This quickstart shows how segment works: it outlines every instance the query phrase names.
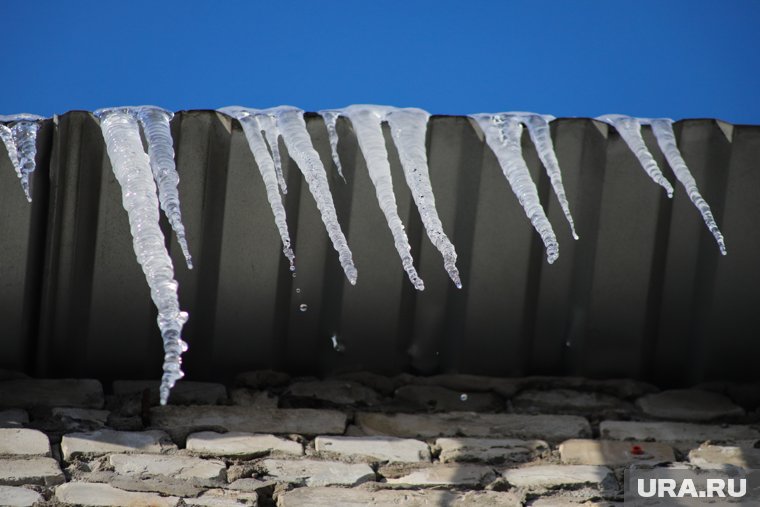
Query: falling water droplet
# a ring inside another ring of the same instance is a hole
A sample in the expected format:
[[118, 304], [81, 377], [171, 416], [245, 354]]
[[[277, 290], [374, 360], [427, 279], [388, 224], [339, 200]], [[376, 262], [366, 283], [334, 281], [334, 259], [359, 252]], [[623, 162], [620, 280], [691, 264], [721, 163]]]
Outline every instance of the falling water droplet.
[[331, 336], [331, 340], [334, 350], [340, 353], [344, 352], [346, 347], [342, 344], [338, 342], [338, 338], [336, 334], [335, 334]]
[[307, 304], [300, 304], [299, 308], [301, 312], [303, 312], [307, 311], [308, 307]]
[[468, 399], [468, 395], [466, 393], [462, 393], [460, 396], [460, 400], [463, 402], [466, 402]]
[[292, 278], [296, 278], [296, 274], [294, 271], [292, 274]]
[[301, 293], [301, 289], [300, 288], [296, 288], [295, 291], [298, 295], [299, 294]]

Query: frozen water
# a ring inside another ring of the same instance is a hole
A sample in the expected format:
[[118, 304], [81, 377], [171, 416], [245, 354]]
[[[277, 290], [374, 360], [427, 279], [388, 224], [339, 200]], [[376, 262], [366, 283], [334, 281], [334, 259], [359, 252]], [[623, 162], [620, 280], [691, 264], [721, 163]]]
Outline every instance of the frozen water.
[[690, 199], [701, 214], [706, 225], [714, 237], [722, 255], [727, 254], [724, 238], [717, 225], [710, 208], [699, 192], [696, 182], [682, 157], [678, 148], [670, 119], [657, 119], [635, 118], [617, 114], [611, 114], [596, 118], [613, 125], [635, 154], [650, 177], [666, 189], [669, 197], [673, 197], [673, 188], [663, 175], [645, 144], [641, 135], [641, 125], [650, 124], [659, 146], [676, 176], [677, 180], [683, 185]]
[[192, 269], [192, 259], [189, 250], [184, 226], [182, 222], [178, 189], [179, 177], [174, 158], [173, 141], [170, 128], [170, 121], [173, 117], [173, 113], [154, 106], [142, 106], [134, 109], [142, 127], [147, 141], [150, 164], [158, 189], [158, 195], [161, 208], [166, 216], [175, 234], [186, 261], [188, 268]]
[[550, 223], [540, 202], [536, 186], [531, 177], [527, 166], [522, 156], [521, 143], [522, 125], [519, 119], [506, 113], [488, 114], [489, 113], [470, 115], [478, 124], [485, 136], [486, 142], [495, 154], [505, 176], [532, 224], [539, 234], [545, 246], [548, 262], [552, 263], [558, 258], [559, 250], [557, 239]]
[[351, 120], [361, 150], [365, 158], [370, 178], [375, 188], [377, 199], [391, 231], [396, 249], [402, 261], [402, 267], [406, 272], [410, 281], [417, 290], [424, 290], [424, 283], [418, 275], [414, 266], [409, 241], [402, 222], [398, 214], [396, 198], [393, 190], [390, 166], [382, 130], [382, 123], [392, 108], [382, 106], [360, 105], [354, 105], [342, 110], [341, 114], [346, 116]]
[[263, 131], [271, 152], [272, 157], [278, 181], [283, 194], [287, 194], [287, 186], [282, 165], [282, 161], [279, 149], [279, 144], [280, 132], [276, 120], [273, 116], [266, 114], [259, 114], [256, 117], [262, 132]]
[[457, 255], [454, 247], [445, 233], [436, 208], [429, 172], [428, 162], [426, 152], [426, 136], [429, 113], [420, 109], [391, 109], [386, 116], [399, 156], [407, 184], [410, 189], [415, 203], [419, 211], [422, 222], [431, 241], [443, 256], [445, 269], [454, 283], [459, 289], [462, 285], [456, 263]]
[[172, 261], [166, 249], [163, 234], [159, 226], [159, 202], [148, 155], [143, 150], [137, 119], [130, 108], [113, 108], [98, 111], [94, 114], [101, 120], [101, 128], [114, 173], [122, 189], [122, 203], [128, 215], [135, 253], [150, 288], [152, 299], [158, 310], [158, 325], [163, 339], [165, 355], [160, 393], [160, 402], [166, 404], [170, 390], [183, 375], [181, 368], [181, 354], [188, 348], [180, 336], [188, 315], [180, 310], [177, 292], [178, 285], [174, 278]]
[[653, 119], [651, 125], [655, 136], [661, 149], [679, 181], [684, 187], [690, 199], [699, 211], [707, 227], [714, 237], [722, 255], [727, 254], [724, 238], [718, 227], [708, 204], [700, 194], [695, 180], [687, 166], [678, 148], [672, 126], [672, 119]]
[[639, 119], [617, 114], [611, 114], [598, 117], [597, 120], [606, 122], [614, 126], [620, 135], [635, 155], [643, 168], [652, 180], [659, 184], [666, 190], [668, 197], [672, 198], [674, 190], [671, 184], [665, 177], [647, 147], [641, 133], [641, 123]]
[[346, 181], [342, 171], [342, 167], [338, 153], [337, 147], [339, 139], [336, 126], [338, 117], [340, 116], [340, 111], [324, 110], [319, 112], [323, 119], [328, 133], [328, 137], [331, 148], [332, 157], [339, 175], [344, 182]]
[[29, 202], [32, 201], [30, 183], [30, 178], [36, 167], [36, 140], [39, 127], [39, 120], [44, 120], [41, 116], [23, 113], [15, 115], [0, 115], [0, 123], [11, 123], [11, 127], [0, 125], [0, 135], [5, 145], [12, 163], [21, 182], [22, 188]]
[[20, 168], [18, 162], [18, 154], [12, 130], [4, 124], [0, 124], [0, 136], [6, 148], [10, 160], [19, 178], [21, 178]]
[[[272, 156], [267, 148], [267, 144], [263, 135], [261, 115], [257, 114], [257, 110], [251, 110], [241, 107], [233, 106], [219, 110], [235, 118], [240, 122], [264, 183], [268, 201], [273, 212], [275, 224], [278, 230], [283, 247], [283, 253], [290, 263], [291, 270], [295, 269], [293, 252], [287, 224], [286, 213], [278, 188], [278, 177]], [[264, 123], [271, 124], [270, 119], [265, 119]]]
[[509, 113], [516, 116], [524, 125], [528, 127], [529, 134], [535, 146], [540, 159], [545, 168], [553, 189], [571, 229], [572, 236], [575, 240], [579, 239], [575, 229], [574, 222], [571, 214], [562, 179], [559, 163], [554, 150], [549, 123], [555, 117], [548, 115], [542, 115], [531, 113], [520, 112], [518, 113]]
[[328, 234], [338, 255], [342, 267], [347, 278], [352, 285], [356, 283], [358, 274], [353, 262], [352, 254], [338, 220], [325, 169], [319, 156], [313, 146], [307, 129], [302, 110], [287, 105], [265, 111], [275, 117], [279, 130], [289, 154], [301, 171], [315, 200]]

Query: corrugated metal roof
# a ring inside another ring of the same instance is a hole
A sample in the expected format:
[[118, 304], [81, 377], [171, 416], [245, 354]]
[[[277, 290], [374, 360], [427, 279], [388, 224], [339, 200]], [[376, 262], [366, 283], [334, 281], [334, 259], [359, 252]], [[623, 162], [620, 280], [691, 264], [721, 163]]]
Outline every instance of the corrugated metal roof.
[[[548, 266], [541, 243], [508, 185], [495, 158], [466, 117], [432, 116], [427, 141], [432, 183], [444, 228], [457, 248], [464, 290], [456, 290], [443, 269], [440, 255], [427, 238], [404, 180], [394, 145], [387, 139], [399, 212], [406, 225], [425, 292], [415, 292], [403, 273], [349, 121], [339, 120], [339, 151], [348, 183], [344, 184], [333, 169], [326, 129], [318, 115], [307, 115], [307, 126], [328, 172], [338, 214], [360, 272], [355, 288], [345, 280], [314, 203], [293, 161], [284, 157], [289, 190], [285, 202], [299, 270], [295, 279], [288, 270], [260, 177], [239, 123], [213, 111], [179, 112], [172, 121], [184, 221], [197, 269], [188, 272], [174, 238], [170, 243], [183, 308], [191, 314], [184, 337], [191, 345], [184, 359], [188, 378], [223, 378], [245, 368], [278, 368], [302, 375], [364, 368], [385, 373], [453, 371], [493, 375], [574, 374], [596, 377], [634, 377], [672, 385], [717, 378], [756, 379], [760, 321], [760, 230], [754, 223], [760, 213], [760, 126], [730, 126], [713, 120], [684, 120], [675, 126], [683, 154], [726, 237], [729, 255], [722, 258], [696, 210], [680, 186], [673, 201], [649, 179], [615, 130], [590, 119], [562, 119], [552, 122], [553, 139], [581, 241], [573, 241], [527, 133], [523, 138], [524, 153], [560, 242], [560, 260]], [[45, 123], [39, 134], [33, 205], [28, 206], [7, 158], [0, 155], [0, 319], [3, 323], [0, 367], [22, 369], [39, 375], [158, 378], [163, 354], [148, 289], [134, 257], [128, 223], [96, 119], [86, 112], [71, 112]], [[669, 180], [675, 180], [647, 127], [644, 137]], [[336, 352], [330, 338], [336, 332], [344, 351]]]

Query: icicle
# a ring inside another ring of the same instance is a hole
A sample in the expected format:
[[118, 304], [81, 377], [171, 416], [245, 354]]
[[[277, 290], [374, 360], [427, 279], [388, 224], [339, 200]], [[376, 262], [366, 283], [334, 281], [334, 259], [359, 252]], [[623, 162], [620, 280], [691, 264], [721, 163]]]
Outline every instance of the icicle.
[[250, 110], [236, 106], [231, 106], [219, 110], [235, 118], [240, 122], [262, 178], [269, 203], [273, 213], [275, 224], [280, 235], [283, 248], [283, 253], [289, 262], [291, 271], [295, 271], [294, 257], [287, 225], [286, 213], [278, 188], [278, 177], [272, 156], [267, 148], [267, 144], [263, 135], [260, 115], [255, 115], [256, 110]]
[[178, 285], [174, 278], [172, 261], [166, 249], [163, 234], [159, 226], [159, 205], [149, 157], [143, 150], [138, 123], [131, 110], [127, 108], [114, 108], [97, 111], [96, 115], [101, 121], [101, 128], [114, 173], [122, 189], [122, 202], [128, 216], [137, 261], [141, 265], [151, 291], [151, 297], [158, 310], [158, 324], [164, 344], [165, 355], [160, 393], [160, 404], [166, 404], [171, 387], [184, 375], [181, 369], [181, 353], [187, 350], [187, 345], [181, 338], [182, 327], [187, 320], [187, 313], [180, 311], [177, 293]]
[[611, 114], [598, 117], [597, 120], [606, 122], [614, 126], [623, 139], [636, 156], [643, 168], [650, 178], [665, 189], [669, 198], [672, 198], [674, 189], [668, 180], [664, 176], [646, 145], [641, 134], [641, 122], [636, 118], [615, 114]]
[[549, 124], [555, 117], [548, 115], [541, 115], [533, 113], [521, 113], [508, 113], [515, 115], [522, 123], [528, 127], [529, 134], [536, 148], [540, 159], [550, 180], [551, 184], [570, 227], [572, 235], [575, 240], [579, 239], [574, 226], [574, 221], [571, 214], [562, 179], [559, 163], [554, 150]]
[[522, 126], [519, 120], [506, 114], [478, 114], [470, 115], [478, 124], [484, 133], [486, 141], [496, 156], [504, 174], [528, 217], [542, 239], [546, 249], [548, 263], [552, 263], [558, 258], [559, 252], [557, 239], [550, 223], [540, 202], [536, 185], [532, 180], [527, 166], [522, 156], [521, 143]]
[[347, 278], [352, 285], [356, 283], [358, 274], [353, 262], [352, 255], [338, 221], [324, 166], [312, 144], [311, 139], [308, 133], [302, 110], [287, 105], [261, 112], [274, 117], [290, 156], [296, 163], [302, 173], [315, 200], [328, 234], [338, 255], [342, 267]]
[[15, 142], [13, 137], [13, 133], [11, 129], [5, 125], [0, 124], [0, 136], [6, 148], [10, 160], [18, 177], [21, 178], [20, 168], [18, 162], [18, 155]]
[[442, 254], [444, 261], [444, 267], [452, 280], [459, 289], [462, 285], [456, 263], [457, 255], [454, 247], [445, 233], [435, 205], [435, 200], [432, 189], [426, 152], [426, 132], [430, 114], [420, 109], [392, 109], [386, 117], [397, 149], [406, 180], [420, 214], [421, 220], [431, 241]]
[[390, 107], [354, 105], [345, 109], [341, 112], [350, 119], [357, 137], [360, 148], [366, 161], [370, 178], [374, 184], [379, 205], [385, 216], [394, 239], [395, 247], [401, 258], [403, 267], [416, 290], [424, 290], [424, 283], [418, 275], [414, 266], [409, 242], [404, 227], [398, 214], [395, 196], [393, 191], [390, 166], [388, 160], [382, 128], [382, 122]]
[[727, 254], [724, 238], [718, 227], [708, 204], [700, 194], [695, 180], [687, 166], [678, 148], [672, 126], [672, 119], [653, 119], [651, 125], [655, 136], [661, 149], [679, 181], [684, 187], [690, 199], [699, 211], [706, 225], [714, 237], [723, 256]]
[[10, 158], [21, 181], [22, 188], [29, 202], [32, 202], [30, 183], [30, 178], [36, 167], [36, 139], [39, 126], [38, 120], [45, 119], [41, 116], [23, 113], [18, 115], [0, 116], [0, 122], [14, 122], [9, 130], [6, 126], [0, 134], [7, 149]]
[[147, 139], [151, 169], [158, 188], [158, 194], [160, 205], [172, 228], [185, 258], [188, 268], [193, 269], [192, 261], [187, 242], [185, 230], [182, 222], [178, 189], [179, 177], [174, 158], [173, 141], [169, 123], [173, 116], [173, 113], [154, 106], [143, 106], [135, 109], [136, 113]]
[[261, 114], [256, 116], [261, 130], [263, 131], [270, 149], [278, 181], [283, 194], [287, 194], [287, 187], [282, 166], [282, 162], [279, 147], [279, 143], [280, 133], [275, 118], [269, 115]]
[[319, 113], [322, 117], [327, 129], [329, 141], [331, 148], [332, 157], [339, 175], [345, 184], [346, 181], [342, 171], [342, 167], [338, 153], [337, 147], [339, 139], [336, 126], [338, 117], [340, 116], [340, 111], [335, 111], [324, 110]]

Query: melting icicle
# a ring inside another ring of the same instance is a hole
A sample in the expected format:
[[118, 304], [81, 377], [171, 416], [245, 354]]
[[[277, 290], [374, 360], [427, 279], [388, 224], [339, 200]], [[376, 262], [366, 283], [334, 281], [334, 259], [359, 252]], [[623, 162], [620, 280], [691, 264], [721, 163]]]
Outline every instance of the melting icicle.
[[397, 148], [407, 184], [411, 191], [415, 203], [419, 211], [422, 222], [431, 241], [443, 256], [445, 269], [457, 287], [462, 288], [460, 277], [456, 264], [457, 255], [454, 247], [444, 232], [442, 224], [437, 212], [429, 174], [428, 162], [426, 152], [426, 132], [430, 114], [420, 109], [410, 108], [406, 109], [394, 109], [389, 112], [386, 118], [389, 124], [394, 141]]
[[29, 202], [32, 202], [30, 183], [30, 178], [36, 167], [36, 140], [39, 127], [38, 121], [45, 118], [37, 115], [23, 113], [18, 115], [0, 116], [0, 122], [13, 123], [10, 128], [4, 126], [0, 131], [0, 136], [6, 146], [9, 156], [16, 172], [21, 181], [22, 188]]
[[151, 169], [158, 188], [158, 194], [160, 205], [172, 228], [185, 258], [188, 268], [193, 269], [192, 261], [187, 242], [185, 230], [182, 222], [178, 189], [179, 177], [174, 158], [173, 141], [170, 128], [170, 121], [173, 117], [173, 113], [154, 106], [143, 106], [135, 109], [136, 114], [143, 128], [147, 142]]
[[181, 339], [181, 331], [187, 319], [187, 313], [180, 311], [177, 291], [178, 285], [174, 278], [172, 261], [166, 249], [163, 234], [159, 226], [159, 205], [149, 157], [143, 150], [137, 121], [128, 107], [101, 110], [94, 113], [101, 119], [101, 128], [114, 173], [122, 189], [122, 203], [128, 215], [136, 258], [142, 268], [151, 291], [151, 297], [158, 310], [158, 324], [164, 344], [165, 355], [160, 393], [160, 404], [166, 404], [171, 387], [184, 375], [181, 369], [181, 353], [187, 350], [187, 344]]
[[312, 144], [311, 139], [307, 130], [302, 110], [288, 106], [283, 106], [266, 111], [276, 118], [277, 125], [290, 155], [300, 169], [315, 200], [328, 234], [335, 249], [338, 253], [339, 260], [347, 278], [353, 286], [356, 282], [358, 274], [353, 262], [352, 255], [338, 221], [324, 166]]
[[291, 247], [291, 242], [287, 226], [286, 213], [278, 188], [278, 178], [272, 156], [268, 150], [262, 131], [262, 126], [259, 116], [255, 115], [256, 111], [235, 106], [219, 110], [235, 118], [240, 122], [264, 183], [268, 201], [273, 212], [275, 224], [280, 235], [283, 248], [283, 253], [289, 261], [291, 271], [295, 270], [294, 259], [294, 254]]
[[280, 134], [276, 119], [272, 116], [265, 114], [259, 114], [257, 117], [261, 131], [263, 131], [270, 149], [278, 181], [283, 194], [287, 194], [287, 187], [282, 166], [282, 161], [279, 149], [279, 142]]
[[331, 148], [332, 157], [339, 175], [345, 184], [346, 181], [342, 171], [342, 167], [338, 153], [337, 146], [339, 140], [337, 130], [337, 120], [340, 115], [340, 111], [334, 111], [324, 110], [319, 112], [324, 121], [328, 133], [328, 137]]
[[672, 119], [653, 119], [651, 125], [655, 136], [661, 149], [679, 181], [684, 187], [690, 199], [699, 211], [707, 227], [714, 237], [723, 256], [727, 253], [723, 235], [719, 229], [708, 204], [700, 194], [695, 180], [687, 166], [678, 148], [672, 126]]
[[12, 130], [8, 127], [6, 125], [0, 124], [0, 136], [7, 150], [8, 156], [19, 178], [21, 178], [20, 168], [18, 164], [18, 154]]
[[382, 122], [391, 108], [376, 106], [369, 106], [355, 105], [344, 109], [342, 113], [350, 119], [357, 136], [358, 142], [366, 161], [370, 178], [374, 184], [379, 205], [385, 216], [394, 239], [395, 247], [401, 258], [403, 267], [416, 290], [424, 290], [424, 283], [418, 275], [414, 266], [409, 242], [404, 227], [398, 214], [395, 196], [393, 191], [390, 166], [382, 130]]
[[504, 174], [528, 217], [540, 236], [545, 246], [547, 255], [547, 261], [551, 264], [558, 258], [559, 250], [557, 239], [550, 223], [540, 202], [536, 186], [531, 177], [527, 166], [522, 156], [521, 143], [522, 126], [519, 120], [506, 114], [476, 114], [470, 116], [476, 121], [484, 133], [486, 141], [496, 156]]
[[641, 122], [636, 118], [615, 114], [599, 116], [597, 120], [606, 122], [614, 126], [623, 139], [636, 156], [643, 168], [650, 178], [665, 189], [669, 198], [672, 198], [674, 190], [671, 184], [665, 177], [647, 147], [641, 133]]
[[554, 150], [549, 123], [555, 117], [548, 115], [541, 115], [533, 113], [509, 113], [514, 115], [524, 124], [528, 127], [529, 134], [537, 150], [540, 159], [550, 180], [551, 184], [570, 227], [572, 235], [575, 240], [580, 239], [575, 230], [574, 221], [571, 214], [562, 179], [559, 163]]

